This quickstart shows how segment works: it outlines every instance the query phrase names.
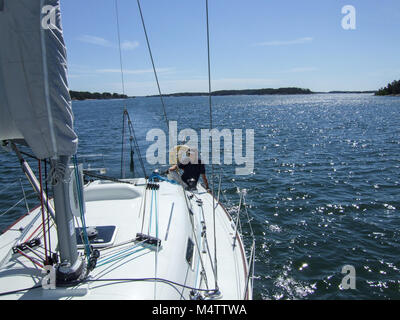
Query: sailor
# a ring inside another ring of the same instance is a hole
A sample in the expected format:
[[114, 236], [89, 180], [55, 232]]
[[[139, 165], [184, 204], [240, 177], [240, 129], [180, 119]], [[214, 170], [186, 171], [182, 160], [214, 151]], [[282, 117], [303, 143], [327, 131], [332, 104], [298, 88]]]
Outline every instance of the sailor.
[[181, 157], [181, 161], [178, 161], [178, 164], [174, 165], [168, 169], [168, 172], [172, 173], [178, 168], [182, 169], [183, 173], [181, 177], [182, 181], [188, 186], [195, 189], [199, 179], [200, 175], [201, 175], [205, 188], [210, 192], [207, 178], [205, 172], [205, 166], [198, 157], [196, 150], [188, 149], [185, 154]]

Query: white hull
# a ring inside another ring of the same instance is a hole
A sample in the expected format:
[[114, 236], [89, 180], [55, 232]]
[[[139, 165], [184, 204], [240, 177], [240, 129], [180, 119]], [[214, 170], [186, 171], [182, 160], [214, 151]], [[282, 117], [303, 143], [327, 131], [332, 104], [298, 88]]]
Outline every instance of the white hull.
[[[159, 190], [146, 190], [146, 179], [134, 179], [132, 184], [96, 181], [85, 187], [86, 226], [116, 226], [115, 233], [106, 249], [103, 245], [93, 245], [101, 251], [96, 267], [89, 275], [89, 281], [69, 288], [44, 289], [40, 286], [44, 275], [41, 267], [19, 253], [11, 254], [11, 248], [17, 244], [25, 242], [35, 229], [36, 236], [41, 230], [41, 207], [37, 208], [16, 223], [0, 237], [0, 293], [39, 286], [37, 288], [0, 296], [0, 299], [165, 299], [190, 299], [190, 289], [183, 286], [205, 289], [215, 289], [214, 265], [214, 240], [213, 197], [200, 186], [197, 192], [184, 191], [181, 186], [165, 181], [157, 182]], [[252, 299], [252, 291], [246, 256], [240, 235], [236, 232], [235, 224], [221, 204], [215, 208], [215, 223], [217, 251], [217, 283], [221, 294], [218, 299], [236, 300]], [[133, 241], [138, 233], [147, 234], [161, 240], [161, 247]], [[54, 225], [50, 231], [52, 252], [58, 244]], [[28, 250], [23, 253], [32, 258], [38, 258]], [[203, 226], [206, 226], [206, 237], [202, 237]], [[193, 256], [190, 250], [190, 242], [193, 243]], [[44, 249], [34, 248], [43, 255]], [[206, 298], [205, 291], [198, 291]]]

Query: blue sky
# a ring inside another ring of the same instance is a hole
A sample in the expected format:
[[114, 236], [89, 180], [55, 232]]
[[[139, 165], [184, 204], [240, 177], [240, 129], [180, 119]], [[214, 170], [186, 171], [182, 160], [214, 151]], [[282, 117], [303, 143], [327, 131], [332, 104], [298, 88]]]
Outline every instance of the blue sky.
[[[400, 1], [396, 0], [240, 0], [209, 0], [211, 41], [212, 83], [213, 90], [296, 86], [318, 91], [343, 90], [374, 90], [386, 85], [390, 81], [400, 78]], [[204, 92], [208, 90], [205, 12], [205, 0], [140, 0], [163, 93], [190, 91], [195, 92]], [[122, 92], [114, 0], [63, 0], [61, 4], [64, 32], [68, 52], [69, 82], [72, 90]], [[126, 94], [134, 96], [156, 94], [157, 90], [138, 10], [136, 0], [118, 0]], [[356, 8], [356, 30], [346, 30], [342, 29], [342, 8], [347, 4]]]

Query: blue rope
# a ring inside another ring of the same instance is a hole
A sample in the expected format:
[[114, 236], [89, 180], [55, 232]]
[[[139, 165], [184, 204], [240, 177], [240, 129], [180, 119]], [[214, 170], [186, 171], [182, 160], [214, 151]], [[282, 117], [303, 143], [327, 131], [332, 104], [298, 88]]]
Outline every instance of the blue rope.
[[[105, 258], [103, 258], [97, 266], [97, 267], [110, 263], [114, 261], [120, 260], [132, 255], [133, 254], [141, 251], [146, 249], [150, 249], [150, 246], [144, 243], [137, 243], [139, 244], [135, 244], [134, 246], [124, 250], [118, 252], [109, 257]], [[144, 246], [143, 247], [138, 249], [136, 248], [140, 245]], [[122, 254], [126, 252], [129, 252], [125, 254]], [[138, 250], [133, 250], [133, 249], [137, 249]]]
[[[143, 247], [136, 250], [130, 252], [124, 255], [116, 257], [113, 259], [107, 261], [103, 261], [99, 264], [96, 266], [99, 267], [115, 261], [120, 260], [121, 260], [143, 250], [148, 249], [145, 247]], [[107, 258], [110, 259], [111, 257]], [[131, 247], [130, 250], [132, 249]]]
[[149, 178], [149, 180], [153, 182], [155, 178], [156, 179], [160, 179], [158, 180], [169, 182], [169, 183], [179, 185], [179, 183], [178, 182], [174, 180], [168, 179], [157, 174], [155, 174], [153, 173]]
[[102, 259], [100, 259], [99, 263], [102, 263], [117, 256], [136, 248], [139, 245], [133, 245], [135, 246], [125, 249], [124, 249], [108, 257], [106, 257]]
[[157, 198], [157, 192], [155, 192], [155, 212], [156, 228], [156, 238], [158, 238], [158, 213]]
[[151, 196], [151, 201], [150, 212], [150, 216], [149, 229], [148, 233], [150, 236], [152, 221], [153, 205], [154, 190], [150, 190], [152, 191]]

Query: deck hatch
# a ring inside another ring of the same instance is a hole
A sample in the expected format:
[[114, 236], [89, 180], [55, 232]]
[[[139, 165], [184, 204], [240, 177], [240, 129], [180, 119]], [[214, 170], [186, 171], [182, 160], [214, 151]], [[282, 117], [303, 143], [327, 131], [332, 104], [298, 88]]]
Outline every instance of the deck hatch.
[[[114, 241], [116, 232], [116, 226], [96, 226], [90, 228], [95, 228], [97, 232], [96, 236], [89, 239], [90, 244], [94, 247], [102, 247], [112, 245]], [[76, 237], [78, 248], [82, 248], [85, 246], [84, 245], [82, 241], [83, 237], [81, 235], [83, 228], [79, 227], [77, 228], [76, 229]]]

